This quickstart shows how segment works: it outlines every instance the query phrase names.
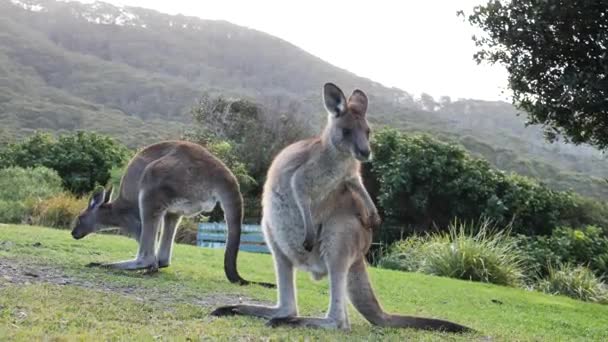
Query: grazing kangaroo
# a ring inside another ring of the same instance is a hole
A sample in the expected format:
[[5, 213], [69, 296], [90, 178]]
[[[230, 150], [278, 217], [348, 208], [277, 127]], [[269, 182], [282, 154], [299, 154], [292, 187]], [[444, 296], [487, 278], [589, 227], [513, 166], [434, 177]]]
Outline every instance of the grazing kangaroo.
[[[139, 247], [136, 259], [106, 264], [96, 264], [100, 266], [126, 270], [145, 269], [155, 270], [170, 265], [175, 234], [182, 216], [194, 216], [202, 212], [210, 212], [219, 200], [224, 211], [228, 232], [224, 262], [225, 273], [231, 283], [249, 284], [237, 272], [237, 255], [240, 242], [241, 227], [243, 215], [243, 202], [238, 183], [231, 171], [218, 159], [200, 145], [183, 141], [167, 141], [148, 146], [134, 156], [129, 163], [121, 181], [119, 196], [110, 203], [111, 191], [102, 190], [93, 194], [88, 206], [78, 217], [71, 235], [76, 239], [80, 239], [91, 233], [104, 229], [117, 226], [137, 240]], [[257, 283], [268, 287], [273, 284]]]
[[[273, 255], [278, 286], [278, 304], [273, 307], [250, 305], [235, 305], [219, 307], [210, 314], [217, 316], [241, 314], [267, 318], [270, 326], [286, 325], [346, 329], [350, 327], [346, 307], [347, 294], [354, 306], [367, 320], [375, 325], [461, 332], [469, 328], [446, 321], [388, 314], [383, 311], [374, 294], [367, 274], [364, 256], [371, 244], [372, 230], [379, 222], [376, 208], [361, 183], [358, 171], [359, 161], [369, 158], [369, 128], [365, 117], [367, 106], [367, 97], [361, 90], [355, 90], [347, 102], [341, 89], [328, 82], [324, 87], [325, 106], [329, 113], [328, 124], [321, 137], [298, 142], [284, 149], [276, 158], [269, 169], [263, 196], [263, 214], [262, 223], [264, 234]], [[314, 279], [320, 279], [329, 273], [330, 287], [330, 302], [326, 318], [298, 317], [294, 276], [294, 266], [303, 269], [311, 273]], [[311, 252], [301, 242], [305, 227], [309, 230], [316, 226]]]

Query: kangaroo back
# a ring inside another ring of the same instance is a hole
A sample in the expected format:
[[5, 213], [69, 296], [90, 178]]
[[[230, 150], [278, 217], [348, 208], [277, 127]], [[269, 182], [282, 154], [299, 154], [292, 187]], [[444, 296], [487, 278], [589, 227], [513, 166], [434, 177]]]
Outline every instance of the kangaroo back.
[[469, 332], [471, 329], [461, 325], [447, 321], [442, 320], [389, 314], [384, 312], [373, 291], [363, 258], [363, 256], [353, 263], [348, 274], [348, 292], [349, 298], [354, 307], [371, 323], [379, 326], [401, 328], [414, 328], [428, 330], [436, 330], [450, 332]]

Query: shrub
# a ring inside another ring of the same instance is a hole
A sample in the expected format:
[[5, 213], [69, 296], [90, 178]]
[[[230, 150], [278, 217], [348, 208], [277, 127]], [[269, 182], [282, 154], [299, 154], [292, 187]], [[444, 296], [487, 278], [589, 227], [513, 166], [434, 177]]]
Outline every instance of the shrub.
[[[597, 202], [567, 191], [555, 191], [532, 179], [514, 174], [507, 174], [491, 167], [487, 161], [472, 157], [462, 148], [456, 145], [441, 142], [426, 135], [409, 135], [393, 129], [384, 129], [375, 134], [372, 143], [375, 157], [372, 163], [364, 166], [370, 193], [378, 199], [379, 206], [383, 212], [385, 222], [398, 222], [400, 226], [415, 232], [427, 230], [435, 226], [444, 230], [455, 217], [469, 222], [483, 216], [500, 225], [511, 225], [513, 232], [529, 235], [548, 235], [558, 226], [602, 225], [608, 223], [608, 207]], [[400, 234], [385, 228], [380, 234], [388, 244]]]
[[598, 275], [604, 277], [608, 276], [608, 238], [605, 236], [600, 228], [593, 226], [587, 226], [580, 229], [574, 229], [566, 227], [561, 227], [554, 230], [551, 236], [538, 236], [532, 237], [518, 236], [517, 239], [518, 248], [525, 254], [525, 262], [534, 273], [535, 276], [545, 276], [549, 273], [548, 265], [563, 264], [584, 265], [588, 267]]
[[0, 222], [9, 223], [23, 223], [27, 218], [31, 212], [31, 207], [22, 201], [8, 201], [0, 200]]
[[586, 301], [597, 302], [608, 304], [608, 290], [600, 278], [596, 277], [592, 271], [586, 267], [573, 265], [569, 263], [558, 264], [557, 267], [549, 266], [547, 277], [538, 281], [537, 288], [546, 293], [557, 295], [564, 295], [569, 297]]
[[87, 205], [87, 198], [78, 198], [68, 193], [63, 193], [53, 197], [40, 201], [33, 206], [32, 215], [32, 223], [38, 225], [59, 228], [70, 228], [75, 218]]
[[498, 231], [491, 226], [487, 220], [476, 226], [455, 222], [450, 225], [448, 233], [439, 233], [423, 236], [415, 236], [395, 244], [379, 264], [382, 267], [421, 272], [434, 275], [513, 286], [521, 284], [523, 280], [523, 273], [521, 257], [514, 242], [510, 239], [505, 231]]
[[378, 267], [382, 268], [400, 270], [410, 272], [416, 272], [421, 269], [425, 254], [430, 244], [426, 243], [429, 239], [426, 237], [414, 235], [406, 239], [395, 243], [390, 247], [385, 255], [381, 257], [377, 264]]
[[44, 166], [57, 171], [63, 181], [64, 186], [73, 193], [81, 194], [93, 190], [96, 184], [105, 185], [110, 178], [110, 168], [122, 164], [127, 156], [127, 149], [122, 145], [109, 137], [92, 132], [77, 132], [69, 134], [62, 135], [57, 138], [45, 133], [37, 133], [21, 142], [9, 144], [0, 150], [0, 167], [7, 167], [12, 166], [27, 167]]
[[11, 201], [23, 201], [29, 198], [46, 198], [63, 191], [61, 184], [61, 179], [56, 172], [45, 167], [24, 168], [16, 167], [9, 167], [0, 170], [0, 200]]
[[62, 191], [61, 179], [54, 170], [43, 167], [28, 168], [11, 167], [0, 170], [0, 222], [11, 223], [21, 223], [27, 220], [31, 212], [32, 206], [36, 201], [47, 198]]

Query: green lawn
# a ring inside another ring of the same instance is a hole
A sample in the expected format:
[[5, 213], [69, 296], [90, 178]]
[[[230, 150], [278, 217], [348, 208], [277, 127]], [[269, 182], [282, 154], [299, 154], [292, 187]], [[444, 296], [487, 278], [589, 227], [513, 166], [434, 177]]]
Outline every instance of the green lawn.
[[[199, 340], [204, 338], [230, 340], [303, 339], [310, 336], [313, 340], [469, 340], [608, 341], [608, 307], [516, 289], [402, 272], [372, 269], [371, 276], [381, 301], [387, 311], [449, 319], [478, 330], [478, 334], [458, 335], [372, 327], [350, 307], [352, 332], [284, 328], [274, 329], [265, 327], [263, 320], [245, 317], [216, 318], [207, 315], [215, 305], [234, 303], [240, 300], [273, 303], [276, 291], [256, 286], [242, 287], [228, 283], [223, 274], [223, 251], [179, 245], [175, 248], [173, 265], [155, 275], [83, 267], [90, 262], [108, 262], [132, 257], [136, 250], [135, 242], [127, 238], [108, 235], [92, 235], [80, 241], [73, 240], [67, 231], [25, 226], [0, 225], [0, 340], [154, 340]], [[300, 312], [306, 315], [323, 315], [327, 305], [328, 281], [314, 282], [304, 273], [298, 273]], [[271, 258], [266, 255], [240, 253], [239, 270], [243, 277], [251, 280], [274, 281]]]

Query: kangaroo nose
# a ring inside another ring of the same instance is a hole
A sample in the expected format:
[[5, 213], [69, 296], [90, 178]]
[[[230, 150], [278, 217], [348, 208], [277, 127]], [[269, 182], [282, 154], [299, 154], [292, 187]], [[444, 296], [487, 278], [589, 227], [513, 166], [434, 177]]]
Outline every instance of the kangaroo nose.
[[371, 152], [369, 149], [365, 149], [361, 150], [360, 149], [356, 151], [358, 152], [357, 153], [358, 157], [357, 159], [364, 161], [368, 160], [370, 156]]
[[82, 238], [83, 237], [82, 235], [77, 233], [76, 230], [73, 230], [71, 233], [72, 237], [77, 240]]

